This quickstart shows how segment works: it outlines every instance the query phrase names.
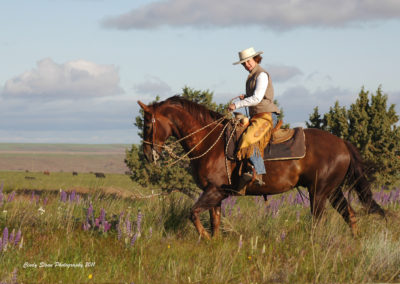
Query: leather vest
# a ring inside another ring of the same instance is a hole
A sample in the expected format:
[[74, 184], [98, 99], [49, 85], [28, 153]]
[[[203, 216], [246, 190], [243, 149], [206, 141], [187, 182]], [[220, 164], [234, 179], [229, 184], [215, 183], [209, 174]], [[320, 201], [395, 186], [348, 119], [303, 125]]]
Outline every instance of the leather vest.
[[265, 72], [268, 77], [268, 85], [262, 100], [257, 105], [249, 107], [249, 113], [251, 117], [259, 113], [271, 112], [280, 113], [279, 108], [275, 105], [273, 101], [274, 93], [273, 85], [270, 76], [267, 71], [265, 71], [258, 63], [255, 68], [251, 71], [247, 79], [246, 84], [246, 97], [253, 96], [256, 86], [256, 80], [260, 73]]

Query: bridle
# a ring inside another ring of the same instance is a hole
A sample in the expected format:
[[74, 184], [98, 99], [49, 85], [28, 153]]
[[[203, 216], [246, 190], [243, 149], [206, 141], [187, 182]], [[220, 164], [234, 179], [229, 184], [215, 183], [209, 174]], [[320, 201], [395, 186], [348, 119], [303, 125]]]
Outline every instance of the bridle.
[[[203, 153], [197, 156], [193, 157], [188, 157], [188, 155], [200, 145], [220, 124], [223, 120], [227, 118], [231, 114], [226, 114], [217, 120], [212, 122], [177, 140], [172, 142], [168, 145], [164, 144], [163, 145], [155, 143], [156, 133], [156, 118], [154, 113], [152, 113], [152, 119], [151, 117], [152, 127], [152, 141], [143, 140], [143, 143], [151, 145], [152, 155], [154, 163], [157, 164], [158, 159], [160, 158], [160, 154], [155, 150], [155, 146], [161, 148], [165, 149], [171, 158], [167, 163], [168, 167], [182, 160], [186, 160], [188, 161], [198, 159], [206, 155], [217, 143], [222, 136], [226, 129], [228, 125], [228, 123], [225, 124], [218, 137], [212, 145]], [[175, 154], [171, 146], [175, 145], [184, 140], [203, 130], [214, 124], [216, 124], [195, 146], [183, 155], [179, 156]]]
[[152, 113], [152, 119], [151, 117], [152, 127], [152, 139], [151, 143], [152, 155], [154, 163], [157, 164], [157, 162], [160, 157], [160, 156], [154, 148], [155, 135], [156, 129], [156, 120], [155, 115], [156, 114]]

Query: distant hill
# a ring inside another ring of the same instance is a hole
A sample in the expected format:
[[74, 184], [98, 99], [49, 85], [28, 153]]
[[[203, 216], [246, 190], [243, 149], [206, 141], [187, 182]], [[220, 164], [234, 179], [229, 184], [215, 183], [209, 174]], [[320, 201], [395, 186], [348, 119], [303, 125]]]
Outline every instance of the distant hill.
[[36, 172], [41, 171], [64, 172], [70, 172], [74, 171], [83, 172], [123, 173], [129, 169], [124, 164], [125, 150], [131, 145], [117, 144], [61, 144], [19, 143], [0, 143], [0, 171], [6, 170], [17, 171], [31, 171]]

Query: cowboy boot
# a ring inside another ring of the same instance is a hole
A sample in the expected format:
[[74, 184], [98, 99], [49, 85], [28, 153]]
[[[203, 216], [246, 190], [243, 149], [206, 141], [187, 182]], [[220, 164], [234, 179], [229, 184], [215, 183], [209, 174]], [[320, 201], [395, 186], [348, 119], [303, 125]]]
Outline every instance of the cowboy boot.
[[246, 190], [249, 183], [252, 181], [253, 177], [251, 174], [247, 172], [240, 176], [236, 190], [239, 195], [245, 195]]

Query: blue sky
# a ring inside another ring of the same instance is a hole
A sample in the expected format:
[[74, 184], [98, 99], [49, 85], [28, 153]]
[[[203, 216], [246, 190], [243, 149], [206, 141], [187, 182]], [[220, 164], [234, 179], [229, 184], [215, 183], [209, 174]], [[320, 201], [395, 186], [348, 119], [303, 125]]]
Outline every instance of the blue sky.
[[2, 1], [0, 12], [0, 142], [97, 143], [140, 143], [133, 122], [138, 113], [137, 99], [150, 103], [158, 94], [163, 99], [181, 92], [184, 86], [214, 92], [214, 100], [222, 104], [243, 92], [247, 73], [240, 65], [232, 65], [238, 58], [237, 52], [251, 46], [264, 52], [262, 66], [269, 71], [275, 88], [275, 97], [284, 111], [286, 121], [293, 126], [303, 125], [316, 105], [323, 114], [338, 100], [340, 105], [347, 106], [354, 102], [362, 86], [373, 93], [381, 85], [390, 102], [396, 104], [396, 111], [400, 115], [400, 86], [398, 77], [400, 62], [400, 2], [387, 0], [376, 1], [366, 0], [246, 0], [165, 0], [161, 1], [79, 0]]

